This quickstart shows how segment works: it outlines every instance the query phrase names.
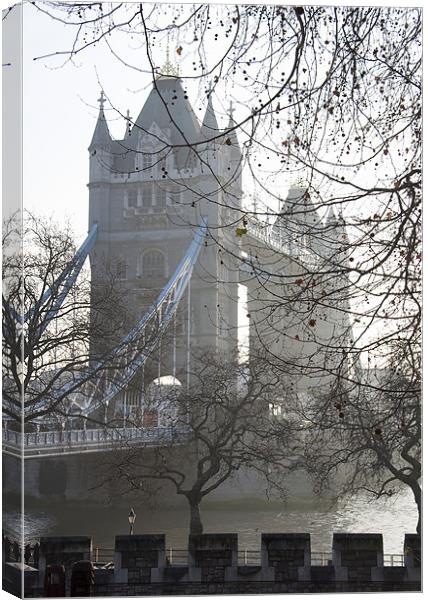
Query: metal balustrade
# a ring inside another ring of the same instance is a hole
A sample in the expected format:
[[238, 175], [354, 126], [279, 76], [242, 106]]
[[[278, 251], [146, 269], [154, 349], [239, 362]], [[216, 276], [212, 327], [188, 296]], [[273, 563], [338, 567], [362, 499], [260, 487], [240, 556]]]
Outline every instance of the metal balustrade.
[[287, 244], [284, 244], [278, 232], [274, 231], [272, 225], [262, 223], [249, 218], [247, 226], [248, 234], [253, 237], [265, 243], [273, 249], [300, 261], [306, 266], [316, 266], [317, 260], [313, 254], [298, 244], [290, 240]]
[[[239, 566], [256, 566], [261, 565], [261, 554], [260, 550], [243, 549], [238, 551], [237, 556]], [[168, 565], [188, 565], [188, 549], [172, 548], [166, 548], [166, 556]], [[114, 560], [114, 548], [103, 548], [95, 547], [92, 552], [92, 560], [95, 562], [108, 563]], [[311, 552], [311, 566], [328, 566], [333, 564], [331, 552]], [[400, 554], [384, 554], [384, 567], [404, 567], [404, 555]]]
[[25, 458], [29, 458], [47, 454], [59, 455], [90, 451], [103, 451], [111, 449], [118, 449], [137, 444], [163, 446], [181, 444], [190, 440], [191, 432], [187, 427], [162, 427], [144, 428], [130, 427], [126, 428], [118, 427], [113, 428], [86, 429], [23, 433], [10, 430], [3, 430], [3, 449], [7, 452], [17, 455], [23, 450]]

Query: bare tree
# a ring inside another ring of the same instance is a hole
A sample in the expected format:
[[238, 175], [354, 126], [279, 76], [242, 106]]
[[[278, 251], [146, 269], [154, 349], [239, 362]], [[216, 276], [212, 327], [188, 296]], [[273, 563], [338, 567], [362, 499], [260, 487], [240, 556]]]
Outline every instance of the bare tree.
[[[80, 259], [71, 228], [63, 227], [50, 220], [27, 214], [21, 234], [21, 224], [18, 218], [5, 223], [3, 237], [3, 413], [19, 425], [24, 417], [24, 423], [30, 423], [41, 417], [63, 420], [68, 414], [73, 400], [86, 401], [99, 384], [100, 390], [94, 401], [105, 391], [105, 386], [117, 377], [117, 371], [130, 365], [136, 353], [144, 350], [156, 334], [154, 328], [151, 336], [135, 340], [132, 351], [120, 340], [139, 319], [127, 309], [127, 302], [121, 289], [117, 271], [120, 266], [113, 262], [105, 263], [102, 282], [90, 281], [88, 270], [74, 271]], [[22, 239], [26, 250], [22, 252]]]
[[114, 482], [124, 495], [134, 491], [152, 494], [158, 490], [171, 490], [187, 500], [190, 513], [190, 533], [202, 533], [203, 527], [200, 511], [201, 502], [212, 492], [231, 480], [245, 467], [266, 474], [268, 462], [266, 448], [269, 444], [269, 431], [271, 424], [269, 405], [279, 390], [279, 380], [267, 375], [268, 364], [261, 360], [251, 360], [245, 364], [208, 354], [200, 357], [192, 377], [192, 387], [188, 390], [170, 386], [160, 386], [152, 397], [152, 409], [156, 411], [163, 426], [172, 425], [170, 441], [156, 448], [123, 447], [105, 458], [103, 468], [102, 486]]
[[305, 469], [313, 479], [316, 492], [321, 493], [327, 490], [333, 499], [348, 498], [360, 492], [365, 492], [373, 499], [392, 496], [407, 486], [412, 492], [419, 515], [416, 531], [421, 531], [421, 371], [420, 356], [416, 353], [410, 354], [402, 348], [395, 348], [395, 361], [387, 368], [369, 371], [363, 385], [350, 387], [346, 380], [335, 385], [325, 397], [309, 398], [293, 403], [291, 412], [282, 420], [277, 421], [276, 435], [285, 453], [293, 453], [296, 466]]

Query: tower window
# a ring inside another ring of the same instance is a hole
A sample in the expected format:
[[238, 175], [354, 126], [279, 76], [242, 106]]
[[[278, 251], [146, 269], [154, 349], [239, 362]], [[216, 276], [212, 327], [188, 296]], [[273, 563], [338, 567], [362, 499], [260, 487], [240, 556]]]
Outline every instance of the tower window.
[[194, 151], [192, 150], [190, 150], [185, 164], [185, 167], [190, 169], [194, 169], [196, 165], [196, 156]]
[[137, 191], [135, 190], [129, 190], [128, 193], [128, 207], [131, 208], [135, 208], [137, 205]]
[[153, 165], [153, 160], [151, 155], [147, 154], [143, 154], [142, 157], [142, 167], [144, 171], [146, 171], [151, 170], [151, 169]]
[[158, 208], [158, 209], [162, 209], [166, 208], [167, 200], [167, 194], [165, 190], [159, 189], [156, 193], [156, 204]]
[[142, 194], [142, 205], [144, 208], [148, 208], [152, 206], [152, 196], [151, 189], [143, 189]]
[[142, 259], [142, 266], [141, 273], [142, 277], [149, 278], [158, 278], [166, 276], [166, 262], [164, 254], [158, 250], [149, 250], [143, 254]]

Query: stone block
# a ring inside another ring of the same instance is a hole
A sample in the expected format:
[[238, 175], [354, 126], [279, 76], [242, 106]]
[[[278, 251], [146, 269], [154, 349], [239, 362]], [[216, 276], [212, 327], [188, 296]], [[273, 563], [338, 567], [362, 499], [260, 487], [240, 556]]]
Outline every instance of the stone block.
[[384, 567], [384, 582], [402, 582], [406, 580], [406, 575], [407, 575], [405, 567], [395, 566], [391, 566], [387, 567]]
[[333, 535], [333, 564], [335, 571], [335, 581], [372, 582], [376, 582], [383, 581], [383, 538], [382, 534], [363, 533], [359, 534], [338, 533]]
[[218, 583], [226, 581], [233, 581], [237, 580], [237, 561], [238, 539], [237, 534], [191, 534], [189, 537], [188, 554], [189, 574], [189, 581], [200, 581]]
[[115, 550], [114, 561], [115, 565], [114, 576], [114, 580], [116, 584], [124, 584], [128, 583], [133, 584], [157, 582], [162, 581], [163, 575], [163, 571], [166, 565], [165, 542], [165, 535], [148, 535], [126, 535], [116, 536], [115, 541]]
[[[274, 581], [310, 581], [311, 577], [311, 547], [310, 534], [304, 533], [263, 533], [261, 537], [261, 564], [263, 569], [274, 568]], [[266, 577], [270, 574], [266, 573]]]
[[327, 565], [329, 566], [311, 566], [311, 582], [330, 582], [334, 581], [335, 577], [335, 572], [333, 566]]

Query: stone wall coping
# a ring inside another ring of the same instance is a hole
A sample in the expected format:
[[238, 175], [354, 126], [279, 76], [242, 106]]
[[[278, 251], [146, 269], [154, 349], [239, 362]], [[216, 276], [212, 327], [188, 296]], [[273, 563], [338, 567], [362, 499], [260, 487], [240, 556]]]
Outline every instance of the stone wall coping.
[[284, 533], [262, 533], [261, 536], [262, 540], [277, 539], [289, 539], [291, 540], [298, 539], [310, 540], [310, 536], [311, 537], [309, 533]]
[[342, 543], [350, 541], [355, 542], [355, 541], [374, 542], [382, 542], [383, 538], [382, 534], [374, 533], [333, 533], [333, 544], [336, 540], [338, 543]]
[[193, 551], [197, 549], [202, 549], [208, 546], [210, 549], [219, 548], [226, 548], [238, 551], [237, 550], [238, 546], [238, 533], [214, 533], [212, 534], [190, 534], [189, 536], [188, 545], [189, 551]]
[[54, 544], [59, 544], [63, 545], [65, 544], [82, 543], [86, 543], [91, 542], [92, 538], [88, 536], [41, 536], [40, 539], [40, 545], [45, 543]]
[[189, 534], [189, 540], [196, 540], [194, 541], [203, 540], [209, 538], [213, 540], [229, 540], [227, 539], [233, 540], [238, 539], [238, 533], [206, 533], [204, 534]]
[[164, 534], [160, 535], [152, 535], [148, 534], [145, 535], [115, 536], [115, 546], [114, 548], [115, 552], [137, 552], [135, 553], [151, 550], [165, 553], [166, 543]]

